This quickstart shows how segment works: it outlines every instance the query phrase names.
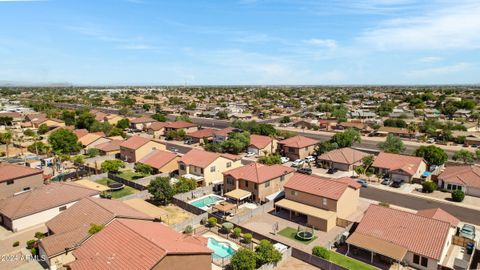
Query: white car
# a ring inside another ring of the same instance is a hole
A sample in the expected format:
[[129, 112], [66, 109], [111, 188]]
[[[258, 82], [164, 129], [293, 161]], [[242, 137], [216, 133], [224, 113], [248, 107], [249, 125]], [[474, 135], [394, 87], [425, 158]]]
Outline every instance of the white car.
[[296, 160], [292, 163], [292, 167], [298, 167], [304, 164], [304, 160], [302, 159], [298, 159]]
[[291, 160], [287, 157], [281, 157], [281, 163], [283, 164], [288, 162]]
[[255, 155], [255, 153], [253, 152], [247, 152], [246, 157], [251, 157]]
[[433, 138], [429, 138], [427, 141], [427, 143], [434, 143], [435, 141], [435, 139]]
[[307, 156], [305, 159], [305, 162], [309, 162], [307, 163], [314, 162], [315, 161], [315, 157], [311, 156]]

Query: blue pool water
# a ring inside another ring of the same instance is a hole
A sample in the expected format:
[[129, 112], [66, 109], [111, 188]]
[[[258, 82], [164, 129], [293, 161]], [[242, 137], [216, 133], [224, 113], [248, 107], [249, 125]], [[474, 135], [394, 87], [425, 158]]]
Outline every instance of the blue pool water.
[[235, 252], [236, 251], [232, 248], [226, 243], [219, 242], [216, 240], [212, 238], [208, 238], [208, 248], [212, 250], [215, 252], [211, 255], [218, 258], [224, 258], [231, 257]]
[[222, 201], [223, 199], [222, 197], [211, 195], [208, 196], [191, 202], [189, 203], [199, 208], [202, 208], [207, 207], [212, 204], [214, 204], [219, 201]]

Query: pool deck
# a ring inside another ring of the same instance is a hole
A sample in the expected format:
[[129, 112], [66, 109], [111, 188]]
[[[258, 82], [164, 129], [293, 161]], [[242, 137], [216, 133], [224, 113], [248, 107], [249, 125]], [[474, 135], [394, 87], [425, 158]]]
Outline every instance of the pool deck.
[[239, 246], [235, 243], [229, 240], [215, 234], [211, 232], [208, 232], [204, 234], [201, 236], [208, 238], [212, 238], [219, 242], [224, 242], [229, 244], [235, 251], [239, 249]]
[[204, 210], [209, 210], [211, 207], [204, 205], [206, 206], [201, 207], [194, 205], [193, 202], [199, 201], [204, 199], [208, 197], [215, 197], [220, 199], [214, 202], [214, 204], [216, 204], [222, 201], [224, 201], [227, 199], [223, 197], [215, 194], [209, 194], [189, 201], [188, 202], [188, 203], [197, 207]]

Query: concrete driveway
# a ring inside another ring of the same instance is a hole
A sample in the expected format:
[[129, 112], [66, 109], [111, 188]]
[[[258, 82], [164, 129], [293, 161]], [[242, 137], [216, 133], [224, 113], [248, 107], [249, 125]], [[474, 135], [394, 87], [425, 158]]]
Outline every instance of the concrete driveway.
[[351, 177], [355, 175], [356, 175], [353, 171], [347, 172], [349, 171], [338, 171], [333, 174], [328, 174], [326, 169], [314, 167], [312, 167], [313, 174], [323, 177], [330, 178], [336, 178]]

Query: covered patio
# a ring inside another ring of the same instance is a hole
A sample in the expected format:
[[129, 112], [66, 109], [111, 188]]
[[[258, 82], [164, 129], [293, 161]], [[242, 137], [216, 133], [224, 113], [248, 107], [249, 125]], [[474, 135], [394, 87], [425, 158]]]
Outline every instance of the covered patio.
[[307, 225], [312, 226], [316, 229], [327, 232], [336, 226], [336, 213], [334, 212], [322, 209], [294, 201], [286, 199], [282, 199], [275, 204], [275, 211], [277, 212], [279, 208], [285, 209], [289, 211], [289, 219], [292, 220], [292, 214], [295, 215], [301, 214], [307, 216]]
[[197, 186], [203, 186], [204, 182], [204, 178], [203, 176], [199, 176], [192, 174], [188, 174], [190, 173], [182, 175], [182, 177], [193, 180], [197, 182]]
[[251, 192], [245, 190], [239, 189], [235, 189], [231, 191], [224, 194], [224, 196], [236, 201], [237, 206], [242, 201], [247, 199], [251, 197]]
[[237, 205], [230, 203], [224, 201], [217, 204], [212, 207], [212, 211], [222, 212], [223, 216], [228, 216], [228, 213], [231, 213], [232, 209], [235, 212], [231, 214], [236, 214], [237, 209]]

